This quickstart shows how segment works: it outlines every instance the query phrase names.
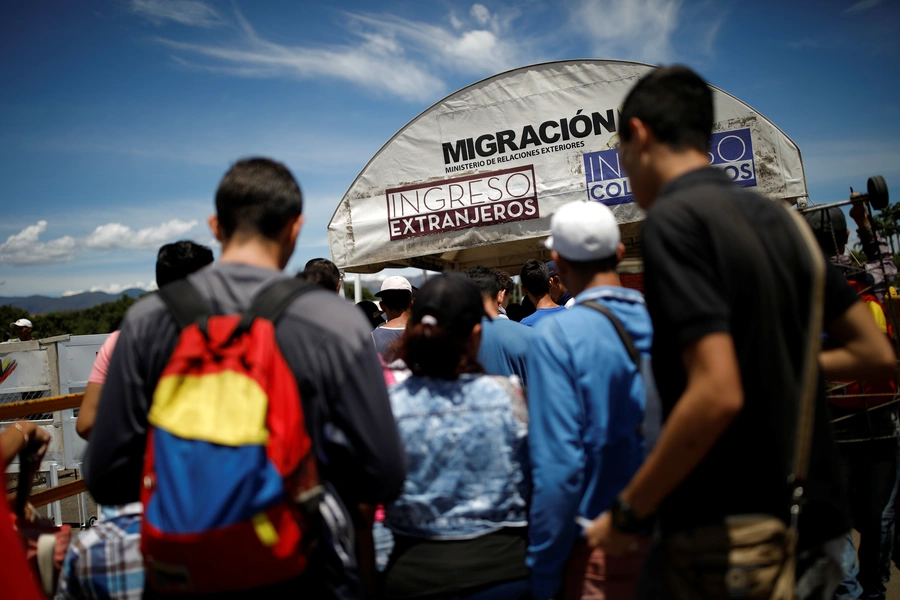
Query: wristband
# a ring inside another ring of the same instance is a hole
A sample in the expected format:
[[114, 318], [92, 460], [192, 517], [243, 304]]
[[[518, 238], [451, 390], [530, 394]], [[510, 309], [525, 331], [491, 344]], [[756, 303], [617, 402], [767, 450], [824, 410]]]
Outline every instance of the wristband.
[[628, 503], [619, 496], [613, 500], [610, 510], [613, 527], [621, 532], [631, 534], [637, 534], [643, 532], [651, 526], [653, 521], [652, 516], [639, 519], [634, 513]]
[[28, 444], [30, 440], [29, 436], [25, 431], [21, 424], [17, 422], [13, 424], [15, 428], [19, 430], [22, 434], [24, 438], [26, 446]]

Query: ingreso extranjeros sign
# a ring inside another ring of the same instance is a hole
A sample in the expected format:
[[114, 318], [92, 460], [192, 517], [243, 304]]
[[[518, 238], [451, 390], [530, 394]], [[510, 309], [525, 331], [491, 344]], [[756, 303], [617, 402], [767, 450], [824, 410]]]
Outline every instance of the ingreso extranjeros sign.
[[[643, 214], [633, 202], [631, 187], [618, 158], [619, 109], [630, 88], [653, 67], [629, 62], [584, 60], [539, 64], [497, 75], [456, 92], [416, 117], [379, 150], [348, 189], [329, 223], [329, 242], [333, 258], [340, 267], [375, 270], [387, 264], [409, 264], [413, 258], [429, 256], [429, 265], [442, 262], [457, 263], [464, 252], [492, 244], [500, 254], [510, 249], [500, 246], [515, 243], [521, 255], [521, 241], [547, 236], [550, 216], [559, 205], [576, 200], [598, 201], [609, 205], [622, 225], [642, 220]], [[774, 197], [793, 198], [807, 195], [799, 149], [776, 126], [739, 100], [714, 87], [716, 129], [709, 151], [711, 164], [724, 170], [734, 181]]]

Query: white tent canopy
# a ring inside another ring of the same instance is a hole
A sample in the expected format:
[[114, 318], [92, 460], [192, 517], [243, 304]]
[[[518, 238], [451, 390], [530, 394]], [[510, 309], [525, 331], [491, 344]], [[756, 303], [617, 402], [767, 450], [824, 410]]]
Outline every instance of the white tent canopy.
[[[642, 212], [632, 200], [629, 183], [618, 162], [619, 109], [628, 91], [652, 66], [638, 63], [606, 60], [576, 60], [537, 64], [502, 73], [459, 90], [424, 111], [396, 134], [372, 158], [345, 193], [327, 228], [333, 262], [348, 272], [373, 273], [389, 267], [414, 267], [434, 270], [465, 269], [477, 264], [516, 269], [528, 258], [549, 258], [541, 242], [549, 233], [550, 216], [561, 205], [575, 200], [604, 202], [612, 208], [633, 256], [637, 248]], [[790, 200], [807, 195], [800, 152], [795, 143], [766, 118], [727, 92], [714, 88], [715, 125], [709, 160], [739, 182], [771, 197]]]

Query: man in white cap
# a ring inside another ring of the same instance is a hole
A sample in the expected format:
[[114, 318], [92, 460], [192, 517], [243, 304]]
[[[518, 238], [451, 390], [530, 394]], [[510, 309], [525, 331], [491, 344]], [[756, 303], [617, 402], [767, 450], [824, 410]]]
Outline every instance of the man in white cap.
[[[615, 269], [625, 252], [615, 218], [606, 206], [592, 202], [574, 202], [561, 207], [551, 218], [551, 235], [546, 242], [562, 280], [575, 297], [574, 306], [538, 323], [528, 361], [529, 440], [534, 488], [531, 507], [528, 564], [531, 571], [532, 592], [538, 600], [545, 600], [562, 590], [562, 597], [634, 597], [642, 559], [639, 552], [623, 559], [606, 558], [600, 550], [592, 555], [575, 520], [579, 517], [593, 517], [609, 509], [619, 493], [639, 467], [645, 455], [645, 444], [641, 430], [645, 407], [645, 385], [639, 364], [649, 360], [653, 329], [641, 293], [622, 287]], [[589, 575], [604, 574], [605, 579]]]
[[[33, 326], [31, 321], [29, 319], [21, 318], [9, 325], [13, 330], [18, 341], [33, 341], [32, 332]], [[9, 340], [13, 342], [17, 340]]]
[[380, 306], [388, 321], [371, 332], [378, 354], [386, 358], [389, 349], [402, 335], [408, 320], [412, 303], [412, 286], [406, 278], [401, 276], [390, 276], [385, 279], [379, 292], [374, 295], [380, 299]]

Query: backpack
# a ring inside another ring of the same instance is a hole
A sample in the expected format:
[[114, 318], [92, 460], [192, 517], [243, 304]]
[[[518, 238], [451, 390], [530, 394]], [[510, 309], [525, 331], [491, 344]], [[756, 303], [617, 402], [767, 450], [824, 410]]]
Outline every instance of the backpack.
[[655, 445], [661, 433], [662, 425], [662, 407], [652, 370], [652, 363], [650, 357], [643, 357], [635, 345], [632, 337], [625, 327], [612, 311], [603, 304], [594, 300], [590, 300], [581, 304], [599, 312], [608, 318], [619, 336], [631, 360], [642, 377], [645, 388], [645, 405], [644, 420], [641, 426], [641, 433], [645, 443], [645, 453], [648, 454]]
[[188, 279], [167, 285], [158, 292], [177, 323], [180, 332], [178, 342], [156, 386], [148, 416], [149, 423], [140, 496], [144, 509], [141, 537], [147, 584], [157, 591], [172, 593], [209, 593], [257, 588], [287, 580], [303, 573], [318, 529], [319, 503], [324, 492], [318, 476], [315, 455], [306, 428], [296, 380], [277, 345], [274, 324], [295, 298], [317, 287], [294, 279], [279, 280], [260, 291], [244, 314], [216, 315]]

